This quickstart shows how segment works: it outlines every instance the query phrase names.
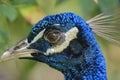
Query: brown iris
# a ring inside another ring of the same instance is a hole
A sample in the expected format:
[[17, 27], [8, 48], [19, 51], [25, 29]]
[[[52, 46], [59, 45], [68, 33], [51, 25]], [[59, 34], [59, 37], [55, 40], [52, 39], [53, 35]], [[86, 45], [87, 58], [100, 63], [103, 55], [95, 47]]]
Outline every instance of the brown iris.
[[46, 40], [50, 43], [54, 43], [52, 44], [59, 42], [61, 40], [62, 36], [63, 33], [61, 31], [57, 30], [51, 30], [47, 32], [46, 32], [44, 36], [45, 37], [45, 41]]

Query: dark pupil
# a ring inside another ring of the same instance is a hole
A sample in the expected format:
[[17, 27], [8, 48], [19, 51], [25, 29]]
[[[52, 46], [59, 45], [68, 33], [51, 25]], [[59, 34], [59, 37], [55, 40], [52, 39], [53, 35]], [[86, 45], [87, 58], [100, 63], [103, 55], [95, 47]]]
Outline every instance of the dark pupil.
[[48, 32], [48, 34], [46, 36], [47, 40], [51, 43], [56, 43], [60, 38], [60, 32], [56, 31], [50, 31], [52, 32]]

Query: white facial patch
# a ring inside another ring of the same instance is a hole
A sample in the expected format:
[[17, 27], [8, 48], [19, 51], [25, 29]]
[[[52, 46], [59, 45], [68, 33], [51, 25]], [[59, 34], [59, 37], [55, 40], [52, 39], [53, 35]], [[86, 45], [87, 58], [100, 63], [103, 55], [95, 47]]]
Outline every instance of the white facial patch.
[[46, 53], [43, 54], [47, 55], [52, 54], [54, 53], [58, 53], [61, 52], [69, 46], [70, 42], [71, 41], [76, 38], [77, 38], [77, 35], [78, 31], [77, 27], [75, 27], [71, 29], [65, 33], [65, 40], [62, 44], [54, 46], [48, 49]]
[[45, 29], [41, 31], [40, 31], [34, 38], [30, 44], [34, 43], [44, 35]]

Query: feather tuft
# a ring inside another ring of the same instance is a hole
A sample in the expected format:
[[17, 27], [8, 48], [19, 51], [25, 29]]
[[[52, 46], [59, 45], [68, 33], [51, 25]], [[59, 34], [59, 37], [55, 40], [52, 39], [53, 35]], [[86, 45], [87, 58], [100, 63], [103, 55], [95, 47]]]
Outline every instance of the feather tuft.
[[93, 32], [97, 35], [109, 41], [120, 44], [120, 13], [115, 14], [111, 15], [111, 14], [108, 15], [104, 13], [102, 13], [89, 20], [86, 22], [93, 28]]

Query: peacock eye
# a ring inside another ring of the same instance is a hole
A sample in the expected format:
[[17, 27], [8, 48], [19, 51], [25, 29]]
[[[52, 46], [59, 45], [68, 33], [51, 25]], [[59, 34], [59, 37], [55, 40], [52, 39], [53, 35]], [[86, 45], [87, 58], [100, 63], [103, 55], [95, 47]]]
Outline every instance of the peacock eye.
[[45, 40], [48, 41], [48, 42], [53, 44], [60, 43], [63, 41], [64, 41], [64, 35], [61, 31], [57, 30], [50, 30], [46, 32], [44, 36]]

